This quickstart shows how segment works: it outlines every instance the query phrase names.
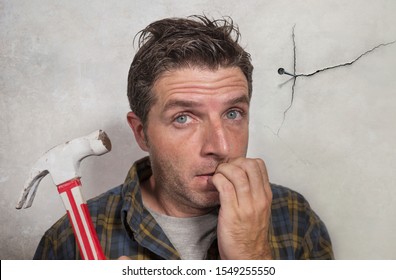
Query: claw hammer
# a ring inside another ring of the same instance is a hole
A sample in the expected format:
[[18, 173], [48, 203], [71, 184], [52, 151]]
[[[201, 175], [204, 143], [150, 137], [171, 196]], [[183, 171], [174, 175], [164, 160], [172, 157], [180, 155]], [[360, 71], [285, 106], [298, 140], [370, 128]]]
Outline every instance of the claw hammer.
[[32, 169], [29, 177], [26, 181], [19, 200], [16, 207], [18, 209], [31, 207], [40, 181], [50, 172], [53, 181], [57, 187], [73, 229], [82, 258], [88, 260], [98, 260], [105, 259], [105, 256], [100, 245], [86, 202], [83, 197], [81, 190], [80, 171], [80, 164], [83, 159], [89, 156], [94, 155], [98, 156], [106, 153], [111, 150], [111, 141], [103, 130], [98, 130], [90, 134], [73, 140], [60, 145], [56, 146], [45, 153], [35, 164]]

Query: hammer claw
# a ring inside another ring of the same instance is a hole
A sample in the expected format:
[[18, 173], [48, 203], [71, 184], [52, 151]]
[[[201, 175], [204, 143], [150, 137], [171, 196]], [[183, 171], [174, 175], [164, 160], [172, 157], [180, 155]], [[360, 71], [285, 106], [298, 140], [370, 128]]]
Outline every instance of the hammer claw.
[[[32, 174], [28, 180], [26, 182], [24, 188], [22, 192], [19, 200], [16, 207], [18, 209], [31, 207], [32, 204], [36, 193], [37, 192], [37, 188], [41, 180], [48, 174], [48, 170], [42, 170], [44, 171], [39, 171], [34, 175]], [[27, 203], [25, 202], [28, 201]]]
[[34, 182], [30, 192], [29, 200], [28, 201], [24, 207], [25, 208], [27, 208], [31, 207], [32, 204], [36, 194], [38, 187], [38, 186], [43, 178], [49, 173], [47, 172], [43, 172]]

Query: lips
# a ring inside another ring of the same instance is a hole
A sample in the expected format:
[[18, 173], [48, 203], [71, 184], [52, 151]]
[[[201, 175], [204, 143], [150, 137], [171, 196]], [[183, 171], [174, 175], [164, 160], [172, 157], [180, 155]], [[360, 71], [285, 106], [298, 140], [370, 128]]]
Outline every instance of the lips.
[[216, 173], [212, 172], [209, 172], [211, 173], [205, 173], [197, 175], [200, 176], [204, 176], [209, 177], [210, 175], [210, 177], [214, 175]]
[[197, 177], [205, 180], [210, 180], [211, 182], [211, 179], [215, 173], [216, 172], [209, 172], [205, 173], [202, 173], [197, 175]]
[[212, 177], [215, 175], [217, 167], [219, 164], [219, 162], [211, 162], [201, 166], [197, 166], [195, 178], [197, 178], [201, 183], [205, 185], [211, 189], [215, 189], [215, 187], [212, 182]]
[[216, 190], [216, 189], [212, 182], [212, 178], [215, 173], [213, 172], [209, 172], [211, 173], [203, 173], [196, 176], [206, 187], [207, 188], [211, 190]]

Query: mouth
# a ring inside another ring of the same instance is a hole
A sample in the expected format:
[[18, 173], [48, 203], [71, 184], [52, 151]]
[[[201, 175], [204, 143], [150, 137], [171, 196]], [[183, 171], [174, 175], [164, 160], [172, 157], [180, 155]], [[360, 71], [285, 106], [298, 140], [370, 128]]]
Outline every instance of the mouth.
[[216, 173], [213, 172], [208, 173], [198, 174], [197, 177], [205, 177], [203, 178], [207, 177], [207, 178], [211, 177]]
[[215, 173], [213, 172], [209, 172], [211, 173], [203, 173], [196, 176], [202, 183], [211, 189], [216, 190], [216, 189], [212, 182], [212, 178]]

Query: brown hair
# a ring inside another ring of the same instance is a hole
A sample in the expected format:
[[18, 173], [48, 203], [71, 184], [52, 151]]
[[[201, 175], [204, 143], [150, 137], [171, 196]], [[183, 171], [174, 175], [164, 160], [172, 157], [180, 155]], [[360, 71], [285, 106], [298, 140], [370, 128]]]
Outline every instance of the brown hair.
[[234, 25], [231, 18], [212, 20], [204, 16], [194, 16], [187, 18], [168, 18], [154, 22], [138, 33], [138, 45], [139, 49], [132, 62], [129, 72], [127, 93], [131, 110], [140, 118], [144, 126], [146, 126], [148, 113], [155, 100], [151, 90], [155, 82], [164, 71], [187, 67], [200, 67], [214, 70], [220, 67], [239, 67], [245, 75], [248, 82], [249, 97], [251, 97], [252, 89], [252, 75], [253, 67], [251, 63], [250, 56], [238, 43], [240, 36], [238, 27]]

